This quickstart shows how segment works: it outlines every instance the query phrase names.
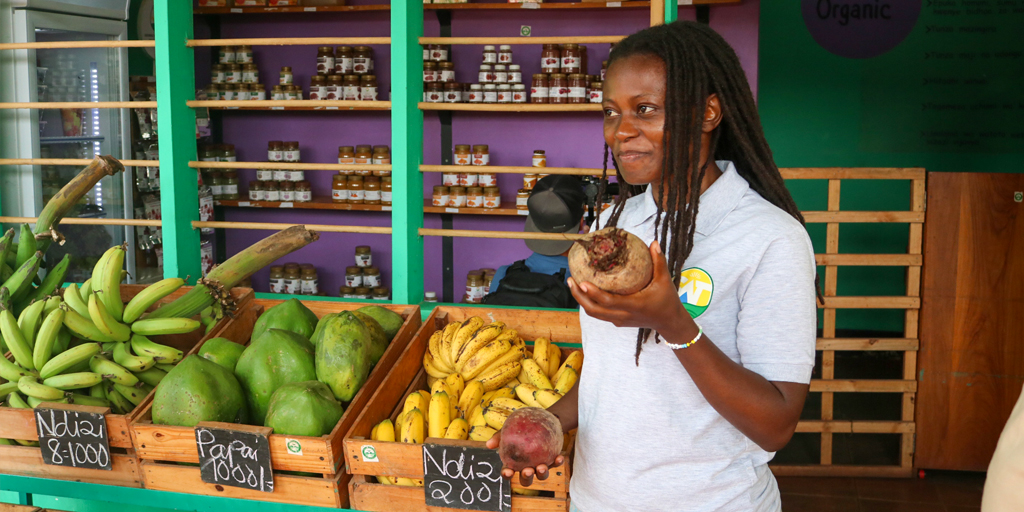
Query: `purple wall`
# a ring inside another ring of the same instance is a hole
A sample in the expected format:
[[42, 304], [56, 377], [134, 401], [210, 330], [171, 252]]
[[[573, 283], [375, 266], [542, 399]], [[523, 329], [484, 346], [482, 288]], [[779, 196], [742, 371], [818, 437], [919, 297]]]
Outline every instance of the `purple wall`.
[[[528, 165], [534, 149], [545, 149], [549, 166], [602, 167], [602, 147], [600, 113], [586, 113], [526, 115], [458, 112], [453, 115], [453, 142], [457, 144], [489, 144], [492, 165]], [[390, 144], [390, 125], [388, 112], [332, 113], [232, 112], [222, 114], [224, 142], [235, 144], [239, 160], [263, 160], [268, 140], [300, 140], [304, 162], [334, 162], [338, 145]], [[513, 11], [455, 11], [452, 15], [452, 36], [518, 36], [521, 25], [530, 25], [534, 36], [575, 35], [618, 35], [632, 33], [649, 25], [648, 10], [562, 12], [558, 11], [521, 10]], [[389, 22], [386, 12], [305, 15], [221, 17], [221, 37], [387, 36]], [[344, 278], [344, 267], [351, 264], [355, 245], [368, 244], [373, 247], [375, 263], [382, 268], [387, 286], [391, 284], [390, 239], [386, 236], [323, 233], [320, 241], [291, 256], [287, 260], [317, 265], [322, 289], [335, 296]], [[735, 48], [756, 92], [758, 1], [746, 0], [741, 4], [711, 8], [711, 23]], [[507, 264], [530, 254], [521, 240], [458, 239], [454, 240], [456, 301], [461, 298], [462, 283], [470, 270]], [[228, 221], [281, 222], [385, 226], [391, 224], [387, 213], [226, 209]], [[316, 47], [257, 47], [254, 54], [265, 85], [273, 85], [281, 65], [293, 65], [296, 81], [306, 89], [315, 65]], [[523, 225], [523, 217], [455, 215], [454, 229], [520, 231]], [[425, 290], [442, 293], [441, 238], [429, 237], [425, 241]], [[482, 46], [456, 46], [452, 54], [458, 81], [475, 83]], [[424, 122], [424, 163], [441, 164], [439, 116], [427, 111]], [[514, 46], [514, 62], [522, 67], [524, 78], [539, 71], [540, 45]], [[228, 230], [228, 255], [266, 236], [263, 231]], [[375, 47], [382, 100], [386, 99], [390, 76], [387, 47]], [[608, 53], [608, 44], [589, 44], [589, 74], [597, 74]], [[498, 175], [504, 201], [512, 201], [522, 182], [520, 175]], [[317, 196], [330, 189], [331, 171], [306, 171]], [[209, 60], [197, 53], [197, 87], [209, 83]], [[436, 16], [428, 11], [425, 17], [425, 35], [440, 35]], [[440, 174], [424, 174], [425, 195], [442, 180]], [[266, 291], [267, 270], [252, 278], [257, 291]], [[441, 228], [440, 215], [427, 214], [425, 227]], [[254, 170], [241, 173], [243, 184], [254, 178]], [[693, 9], [682, 9], [682, 18], [693, 19]], [[202, 20], [197, 20], [197, 38], [205, 31]]]

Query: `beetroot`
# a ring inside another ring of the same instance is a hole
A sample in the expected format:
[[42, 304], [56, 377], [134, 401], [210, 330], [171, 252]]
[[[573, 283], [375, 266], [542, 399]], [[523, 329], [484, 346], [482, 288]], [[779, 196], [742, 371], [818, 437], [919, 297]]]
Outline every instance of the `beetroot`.
[[505, 467], [518, 471], [528, 467], [535, 467], [542, 464], [551, 465], [561, 451], [564, 439], [560, 422], [553, 414], [541, 408], [525, 407], [516, 410], [509, 415], [502, 428], [499, 449], [499, 455]]
[[577, 282], [589, 282], [608, 292], [623, 295], [633, 294], [643, 289], [650, 283], [653, 273], [653, 264], [648, 247], [638, 237], [621, 229], [609, 227], [587, 235], [573, 245], [568, 256], [570, 273]]

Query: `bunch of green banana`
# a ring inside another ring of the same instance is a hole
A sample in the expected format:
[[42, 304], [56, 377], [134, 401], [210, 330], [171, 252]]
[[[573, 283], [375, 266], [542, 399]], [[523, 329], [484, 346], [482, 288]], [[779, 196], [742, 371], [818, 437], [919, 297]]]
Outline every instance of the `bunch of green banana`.
[[13, 308], [15, 314], [19, 314], [31, 304], [52, 295], [63, 282], [70, 264], [70, 256], [66, 254], [58, 263], [51, 268], [42, 281], [38, 281], [38, 274], [43, 262], [43, 253], [37, 250], [36, 238], [26, 223], [21, 228], [19, 243], [13, 243], [14, 229], [8, 230], [0, 240], [0, 280], [10, 293], [3, 301], [3, 306]]

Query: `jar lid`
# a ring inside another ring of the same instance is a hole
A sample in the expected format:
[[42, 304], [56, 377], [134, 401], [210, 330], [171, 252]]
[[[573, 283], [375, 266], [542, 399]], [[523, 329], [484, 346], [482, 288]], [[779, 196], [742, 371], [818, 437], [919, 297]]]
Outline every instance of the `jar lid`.
[[333, 53], [333, 47], [329, 46], [323, 46], [319, 47], [319, 49], [320, 52], [326, 52]]
[[392, 182], [392, 178], [387, 176], [381, 178], [382, 182], [383, 183], [388, 184]]
[[349, 175], [347, 178], [350, 183], [358, 183], [363, 182], [363, 176], [357, 175]]
[[443, 69], [450, 69], [448, 68], [454, 69], [454, 63], [452, 62], [444, 61], [446, 62], [441, 62], [439, 63], [439, 67]]
[[467, 276], [481, 276], [483, 275], [483, 271], [481, 270], [473, 270], [469, 272], [468, 272]]
[[454, 147], [456, 151], [463, 150], [468, 151], [472, 150], [470, 145], [455, 145]]
[[516, 64], [511, 64], [507, 67], [510, 71], [515, 70], [520, 70], [520, 65]]
[[566, 75], [561, 73], [554, 73], [549, 76], [553, 79], [565, 79], [566, 77]]
[[458, 195], [467, 193], [466, 192], [466, 187], [456, 186], [452, 187], [450, 187], [450, 193]]
[[358, 254], [367, 254], [371, 253], [371, 246], [362, 245], [360, 246], [356, 246], [355, 249], [355, 253]]
[[368, 287], [359, 287], [355, 289], [355, 294], [364, 296], [371, 293], [371, 289]]
[[298, 148], [299, 146], [299, 142], [297, 141], [289, 141], [285, 142], [285, 147], [288, 148]]
[[354, 152], [354, 148], [351, 146], [340, 146], [339, 149], [339, 153], [345, 152], [352, 153]]
[[364, 274], [369, 275], [379, 274], [380, 272], [377, 266], [369, 266], [364, 268]]
[[485, 89], [483, 90], [495, 90], [497, 89], [497, 85], [495, 84], [484, 84], [483, 88]]
[[346, 268], [346, 274], [349, 275], [362, 275], [362, 267], [354, 266], [349, 266], [347, 267]]
[[428, 291], [424, 293], [425, 298], [436, 298], [436, 292]]
[[530, 190], [524, 189], [519, 189], [517, 193], [517, 195], [521, 195], [525, 194], [526, 195], [530, 195]]
[[485, 45], [484, 47], [484, 51], [493, 51], [495, 50], [495, 46], [491, 45]]
[[290, 181], [284, 181], [279, 184], [280, 189], [283, 190], [290, 189], [294, 189], [294, 183]]
[[352, 47], [350, 46], [341, 46], [337, 48], [337, 51], [347, 53], [352, 51]]
[[372, 49], [368, 46], [356, 46], [354, 47], [356, 51], [369, 51]]
[[350, 295], [354, 293], [354, 288], [345, 286], [343, 286], [339, 288], [339, 294], [342, 295]]
[[497, 71], [501, 71], [506, 70], [506, 66], [503, 64], [497, 64], [494, 66], [494, 70]]
[[424, 67], [425, 69], [432, 68], [430, 69], [437, 68], [437, 63], [432, 61], [424, 61]]
[[224, 51], [228, 51], [236, 49], [235, 48], [234, 46], [226, 45], [227, 46], [223, 46], [220, 48]]
[[343, 75], [331, 75], [329, 76], [328, 77], [328, 82], [331, 83], [341, 83], [343, 79]]
[[599, 81], [593, 81], [595, 82], [591, 82], [591, 88], [595, 88], [594, 89], [603, 87], [603, 82]]
[[470, 84], [470, 90], [480, 90], [482, 89], [482, 85], [480, 84]]
[[570, 79], [581, 79], [579, 80], [585, 79], [586, 75], [577, 73], [575, 74], [569, 74], [568, 77]]
[[292, 70], [293, 69], [289, 66], [283, 66], [282, 69], [282, 71], [286, 71], [291, 72]]
[[481, 187], [470, 187], [466, 190], [468, 194], [476, 194], [478, 195], [483, 193], [483, 188]]
[[493, 194], [496, 195], [500, 194], [500, 189], [497, 187], [487, 187], [484, 189], [485, 193], [485, 194], [489, 195]]
[[389, 288], [385, 287], [377, 287], [373, 289], [373, 294], [376, 296], [385, 297], [389, 296]]
[[496, 87], [500, 90], [511, 90], [511, 85], [509, 84], [498, 84], [498, 87]]
[[479, 69], [482, 71], [488, 71], [492, 69], [490, 64], [481, 64]]
[[433, 187], [434, 193], [439, 194], [445, 194], [449, 192], [449, 187], [441, 185], [438, 185]]
[[511, 45], [500, 45], [499, 49], [500, 48], [502, 50], [511, 50]]
[[476, 151], [480, 151], [484, 152], [488, 151], [489, 146], [487, 145], [473, 145], [472, 147], [474, 152]]
[[448, 82], [444, 84], [445, 89], [456, 90], [461, 90], [462, 86], [461, 84], [454, 82]]
[[389, 152], [389, 147], [386, 145], [375, 145], [372, 147], [374, 153], [385, 153]]
[[277, 265], [270, 267], [270, 272], [279, 272], [283, 271], [283, 266]]
[[533, 74], [533, 79], [536, 80], [547, 80], [548, 76], [547, 74]]
[[581, 46], [579, 44], [573, 43], [566, 43], [564, 46], [564, 48], [569, 49], [577, 49]]
[[373, 146], [369, 145], [358, 145], [355, 147], [357, 152], [371, 152]]
[[316, 270], [311, 268], [303, 268], [302, 271], [302, 275], [305, 276], [316, 276]]
[[376, 76], [374, 75], [363, 75], [361, 78], [361, 82], [369, 83], [377, 81], [376, 80]]

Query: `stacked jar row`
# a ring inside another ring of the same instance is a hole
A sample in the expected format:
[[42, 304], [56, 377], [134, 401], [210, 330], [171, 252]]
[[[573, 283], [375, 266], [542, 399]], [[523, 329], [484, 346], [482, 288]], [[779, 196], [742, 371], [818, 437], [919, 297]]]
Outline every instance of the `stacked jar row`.
[[524, 84], [473, 84], [441, 83], [436, 82], [425, 84], [424, 102], [435, 103], [527, 103], [527, 93]]
[[332, 185], [332, 202], [337, 203], [362, 204], [388, 206], [392, 205], [392, 179], [388, 177], [337, 174], [333, 176]]
[[530, 99], [531, 103], [566, 104], [599, 103], [603, 102], [603, 84], [596, 75], [554, 73], [549, 75], [545, 74], [534, 74], [532, 79]]
[[436, 207], [467, 208], [499, 208], [501, 204], [500, 188], [496, 187], [462, 186], [450, 186], [440, 185], [434, 187], [431, 204]]
[[310, 182], [305, 180], [297, 181], [258, 180], [249, 181], [249, 199], [253, 201], [284, 202], [311, 202], [313, 196]]
[[312, 77], [309, 91], [309, 100], [315, 100], [376, 101], [378, 97], [378, 87], [376, 75], [332, 75], [328, 76], [317, 75]]
[[[355, 146], [340, 146], [338, 150], [338, 163], [348, 165], [389, 165], [391, 162], [389, 147], [385, 145], [357, 145]], [[391, 176], [391, 170], [372, 170], [361, 169], [359, 170], [347, 170], [339, 171], [340, 175], [381, 176]]]
[[315, 266], [309, 264], [286, 263], [282, 266], [275, 265], [270, 267], [269, 286], [271, 293], [280, 293], [302, 295], [320, 295], [318, 287], [318, 277]]

